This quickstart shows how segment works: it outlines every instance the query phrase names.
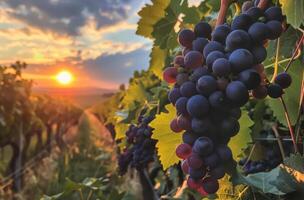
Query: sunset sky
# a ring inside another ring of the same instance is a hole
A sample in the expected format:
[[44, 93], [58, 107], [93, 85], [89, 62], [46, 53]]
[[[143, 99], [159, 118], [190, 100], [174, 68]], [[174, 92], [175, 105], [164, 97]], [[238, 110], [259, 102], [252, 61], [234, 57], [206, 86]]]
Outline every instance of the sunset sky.
[[148, 65], [151, 42], [135, 34], [138, 18], [137, 13], [144, 4], [151, 2], [148, 0], [0, 0], [0, 64], [9, 64], [19, 60], [30, 64], [25, 74], [27, 78], [34, 79], [37, 87], [57, 87], [56, 82], [53, 80], [55, 75], [62, 70], [66, 70], [70, 71], [74, 74], [75, 78], [72, 86], [83, 87], [117, 88], [119, 84], [126, 83], [132, 75], [134, 70], [146, 69]]

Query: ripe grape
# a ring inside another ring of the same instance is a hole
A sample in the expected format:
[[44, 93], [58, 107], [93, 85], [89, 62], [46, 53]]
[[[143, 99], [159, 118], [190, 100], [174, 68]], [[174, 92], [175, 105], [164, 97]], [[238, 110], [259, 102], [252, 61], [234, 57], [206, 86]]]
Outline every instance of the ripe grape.
[[196, 133], [202, 134], [207, 133], [208, 133], [208, 132], [211, 128], [211, 123], [209, 119], [208, 118], [200, 119], [196, 118], [192, 118], [191, 125], [192, 130]]
[[270, 40], [272, 40], [276, 39], [280, 37], [283, 31], [283, 29], [282, 25], [279, 21], [271, 20], [272, 21], [268, 21], [266, 24], [270, 32], [270, 34], [268, 36]]
[[217, 152], [217, 153], [222, 161], [225, 162], [232, 160], [232, 152], [230, 148], [228, 146], [224, 145], [219, 145], [216, 150]]
[[203, 165], [203, 161], [201, 157], [200, 159], [200, 156], [194, 153], [192, 153], [192, 155], [187, 158], [188, 164], [190, 168], [198, 170], [196, 169], [198, 169], [202, 167]]
[[192, 74], [190, 78], [192, 81], [197, 82], [200, 77], [204, 75], [209, 75], [208, 69], [205, 67], [199, 67], [194, 69]]
[[216, 179], [220, 179], [224, 177], [225, 175], [225, 170], [223, 166], [222, 165], [218, 165], [218, 166], [211, 170], [210, 173], [211, 177], [215, 178]]
[[179, 55], [175, 57], [174, 60], [174, 64], [180, 66], [184, 66], [184, 57], [181, 55]]
[[208, 96], [212, 93], [217, 89], [217, 84], [216, 79], [211, 76], [207, 75], [203, 76], [198, 80], [197, 85], [196, 87], [198, 92], [206, 96]]
[[194, 68], [199, 67], [203, 65], [204, 59], [201, 53], [197, 51], [191, 51], [189, 52], [188, 52], [184, 59], [185, 66], [188, 68]]
[[224, 119], [223, 119], [221, 123], [220, 122], [220, 127], [221, 133], [223, 136], [227, 136], [232, 137], [236, 135], [239, 131], [240, 127], [240, 125], [236, 119], [231, 117], [229, 117]]
[[190, 173], [189, 172], [189, 168], [188, 161], [187, 160], [183, 160], [181, 164], [182, 171], [186, 174]]
[[206, 156], [211, 154], [213, 151], [213, 142], [207, 137], [199, 137], [195, 142], [192, 149], [193, 151], [194, 152], [202, 156]]
[[223, 92], [220, 91], [216, 91], [210, 95], [209, 98], [209, 104], [214, 108], [219, 109], [224, 107], [226, 102], [225, 99], [226, 98]]
[[254, 64], [258, 64], [263, 62], [267, 57], [267, 51], [265, 47], [261, 45], [257, 45], [259, 46], [256, 46], [251, 49], [251, 53], [252, 53], [254, 60], [253, 58]]
[[283, 91], [282, 87], [278, 84], [274, 83], [276, 84], [270, 84], [268, 87], [268, 95], [273, 98], [278, 98], [282, 96], [283, 95]]
[[178, 115], [177, 122], [178, 127], [179, 127], [184, 130], [191, 130], [191, 124], [190, 119], [182, 115], [180, 115], [179, 117]]
[[217, 86], [219, 90], [224, 91], [225, 91], [227, 86], [229, 83], [229, 81], [227, 79], [223, 78], [219, 78], [217, 81]]
[[250, 47], [251, 43], [251, 39], [249, 35], [246, 31], [242, 30], [233, 30], [227, 37], [226, 42], [226, 46], [227, 50], [231, 51], [242, 48], [248, 49]]
[[193, 31], [189, 29], [184, 29], [180, 31], [178, 35], [178, 40], [179, 44], [183, 46], [188, 48], [192, 48], [192, 43], [195, 38], [195, 35]]
[[184, 97], [180, 97], [180, 99], [179, 97], [175, 104], [176, 109], [179, 114], [187, 115], [188, 111], [187, 113], [187, 106], [188, 98]]
[[197, 189], [201, 186], [200, 185], [199, 183], [201, 182], [197, 181], [193, 180], [195, 179], [189, 178], [188, 177], [187, 183], [188, 187], [192, 189]]
[[213, 154], [208, 155], [203, 158], [203, 162], [206, 167], [207, 165], [210, 169], [214, 169], [220, 162], [220, 159], [218, 155], [215, 153], [211, 153]]
[[178, 126], [177, 119], [173, 119], [170, 124], [170, 128], [172, 131], [177, 133], [182, 131], [182, 128]]
[[207, 23], [202, 21], [202, 22], [199, 23], [195, 26], [194, 31], [196, 37], [201, 37], [210, 39], [211, 34], [212, 30], [211, 26]]
[[241, 14], [237, 16], [233, 19], [233, 20], [231, 24], [231, 30], [236, 30], [241, 29], [247, 31], [249, 27], [252, 23], [252, 20], [250, 16], [246, 14]]
[[255, 5], [254, 4], [252, 1], [245, 1], [242, 5], [242, 10], [241, 8], [242, 12], [243, 13], [244, 13]]
[[256, 7], [252, 7], [246, 11], [246, 14], [250, 16], [253, 22], [255, 22], [259, 20], [259, 18], [261, 18], [264, 14], [262, 10], [260, 8]]
[[257, 88], [260, 84], [261, 80], [259, 73], [252, 69], [248, 69], [241, 72], [238, 77], [238, 80], [242, 82], [247, 88], [249, 90]]
[[186, 73], [179, 73], [176, 78], [176, 84], [180, 86], [184, 83], [188, 81], [189, 79], [189, 75]]
[[260, 22], [257, 22], [253, 24], [249, 27], [248, 33], [253, 40], [257, 43], [261, 43], [268, 38], [270, 31], [268, 28], [269, 27], [265, 24]]
[[184, 144], [180, 144], [176, 149], [176, 154], [179, 158], [183, 159], [187, 159], [191, 154], [192, 150], [190, 145], [183, 143]]
[[214, 61], [218, 59], [219, 58], [225, 58], [225, 54], [219, 51], [213, 51], [207, 56], [206, 60], [206, 64], [208, 67], [208, 69], [212, 69], [212, 68]]
[[204, 116], [208, 113], [209, 109], [209, 105], [208, 101], [204, 96], [200, 95], [195, 95], [190, 98], [187, 103], [187, 110], [189, 114], [193, 117], [195, 117], [200, 118]]
[[229, 99], [236, 105], [240, 107], [246, 104], [249, 99], [249, 96], [248, 91], [246, 87], [242, 82], [238, 81], [233, 81], [229, 83], [226, 89], [226, 94], [228, 99]]
[[262, 85], [259, 86], [252, 91], [253, 98], [254, 97], [258, 99], [263, 99], [267, 97], [268, 93], [268, 91], [266, 87]]
[[231, 70], [231, 67], [229, 61], [225, 58], [220, 58], [216, 60], [215, 60], [212, 66], [212, 70], [215, 75], [218, 76], [228, 76]]
[[174, 67], [169, 67], [167, 68], [166, 68], [163, 74], [163, 79], [168, 83], [175, 83], [176, 81], [176, 77], [178, 73], [176, 68]]
[[203, 178], [206, 174], [206, 170], [204, 168], [198, 169], [194, 169], [190, 167], [189, 170], [189, 174], [191, 179], [195, 180], [199, 180]]
[[207, 57], [211, 52], [216, 51], [224, 52], [224, 46], [220, 43], [216, 41], [212, 41], [208, 43], [205, 47], [203, 53], [204, 57], [207, 58]]
[[281, 22], [283, 21], [283, 17], [281, 8], [276, 6], [275, 6], [268, 8], [265, 12], [265, 16], [267, 20], [268, 21], [275, 20]]
[[240, 119], [242, 112], [240, 108], [233, 108], [229, 110], [228, 113], [230, 116], [236, 119]]
[[182, 52], [182, 56], [186, 56], [192, 49], [188, 48], [184, 47], [186, 48], [183, 48]]
[[196, 140], [199, 136], [196, 135], [196, 134], [189, 132], [185, 131], [187, 132], [183, 133], [182, 140], [183, 138], [183, 142], [188, 144], [192, 146]]
[[196, 88], [195, 82], [194, 84], [192, 81], [188, 81], [184, 83], [183, 83], [180, 88], [180, 92], [182, 96], [186, 97], [190, 97], [196, 94], [197, 93]]
[[287, 73], [285, 72], [281, 72], [283, 73], [279, 73], [275, 78], [275, 83], [276, 83], [282, 87], [283, 89], [287, 88], [291, 85], [292, 81], [292, 80], [291, 76]]
[[230, 27], [228, 25], [224, 24], [225, 25], [220, 25], [216, 27], [214, 31], [212, 33], [212, 40], [215, 41], [219, 42], [224, 45], [225, 45], [226, 39], [227, 37], [230, 32]]
[[253, 64], [253, 56], [250, 51], [249, 51], [245, 49], [238, 49], [234, 51], [230, 54], [229, 61], [231, 65], [231, 67], [233, 72], [240, 72], [247, 69], [251, 68]]
[[206, 38], [203, 38], [199, 37], [201, 38], [196, 38], [193, 42], [192, 44], [193, 48], [193, 50], [201, 52], [203, 55], [203, 51], [205, 47], [209, 42]]
[[177, 87], [173, 88], [168, 94], [168, 97], [169, 101], [173, 104], [177, 103], [176, 102], [181, 96], [179, 88], [175, 88]]
[[216, 192], [219, 188], [219, 184], [217, 180], [215, 179], [209, 178], [205, 178], [207, 179], [204, 179], [202, 183], [202, 187], [204, 190], [205, 191], [209, 194], [213, 194], [216, 193]]

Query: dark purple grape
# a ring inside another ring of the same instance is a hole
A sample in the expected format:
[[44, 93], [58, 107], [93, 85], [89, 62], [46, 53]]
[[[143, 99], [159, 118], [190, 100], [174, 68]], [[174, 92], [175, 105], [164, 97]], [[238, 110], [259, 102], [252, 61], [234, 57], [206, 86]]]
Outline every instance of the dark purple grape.
[[188, 131], [182, 134], [184, 135], [182, 136], [183, 142], [188, 144], [192, 146], [196, 140], [199, 136], [196, 136], [198, 135], [191, 132], [188, 132]]
[[228, 146], [224, 145], [219, 145], [216, 150], [217, 153], [220, 158], [223, 162], [226, 162], [232, 160], [232, 152], [230, 148]]
[[219, 165], [212, 170], [210, 172], [211, 177], [215, 179], [220, 179], [224, 177], [225, 175], [225, 170], [223, 166], [221, 165]]
[[263, 99], [267, 97], [268, 93], [268, 91], [266, 87], [262, 85], [259, 86], [252, 91], [252, 94], [254, 98], [259, 99]]
[[191, 130], [191, 121], [189, 120], [190, 119], [182, 115], [180, 115], [177, 119], [177, 125], [184, 130]]
[[205, 178], [207, 179], [204, 179], [202, 183], [202, 187], [206, 193], [207, 192], [209, 194], [213, 194], [217, 192], [219, 188], [219, 184], [217, 180], [215, 179], [209, 178]]
[[251, 49], [251, 53], [252, 53], [254, 60], [253, 58], [254, 64], [258, 64], [263, 62], [267, 57], [267, 52], [266, 48], [262, 45], [257, 45], [259, 46], [256, 46]]
[[187, 115], [188, 111], [187, 113], [187, 106], [188, 98], [185, 97], [181, 97], [176, 101], [175, 105], [176, 109], [179, 114]]
[[180, 66], [184, 66], [184, 57], [181, 55], [179, 55], [175, 57], [174, 60], [174, 64]]
[[194, 84], [192, 81], [188, 81], [184, 83], [183, 83], [180, 88], [180, 92], [182, 96], [186, 97], [190, 97], [196, 94], [197, 94], [195, 82]]
[[248, 91], [246, 87], [242, 82], [238, 81], [234, 81], [230, 83], [229, 83], [226, 89], [226, 95], [228, 98], [230, 100], [236, 105], [240, 107], [246, 104], [249, 99], [249, 96]]
[[275, 6], [268, 8], [265, 12], [265, 16], [267, 20], [268, 21], [275, 20], [281, 22], [283, 21], [283, 17], [281, 8], [276, 6]]
[[259, 8], [257, 7], [252, 7], [246, 11], [246, 14], [250, 16], [253, 22], [255, 22], [259, 20], [259, 18], [263, 17], [264, 15], [263, 11]]
[[206, 60], [206, 65], [207, 65], [209, 70], [210, 70], [211, 72], [212, 68], [214, 61], [218, 59], [219, 58], [225, 58], [225, 54], [219, 51], [215, 51], [211, 52], [207, 57]]
[[170, 124], [170, 128], [173, 132], [177, 133], [182, 131], [182, 128], [178, 126], [177, 119], [173, 119]]
[[195, 39], [192, 44], [193, 48], [193, 50], [201, 52], [203, 55], [203, 51], [205, 47], [209, 42], [206, 38], [200, 38], [202, 37]]
[[191, 169], [193, 169], [197, 170], [203, 167], [203, 161], [202, 159], [198, 154], [192, 153], [192, 155], [191, 155], [187, 158], [188, 164]]
[[211, 169], [215, 169], [213, 168], [217, 167], [220, 162], [220, 158], [219, 157], [216, 153], [213, 153], [209, 155], [204, 157], [203, 160], [204, 165], [210, 168]]
[[192, 148], [192, 151], [202, 156], [206, 156], [210, 155], [213, 151], [213, 142], [207, 137], [199, 137], [195, 142]]
[[242, 82], [247, 88], [249, 90], [257, 88], [260, 84], [261, 80], [259, 73], [252, 69], [248, 69], [241, 72], [238, 77], [238, 80]]
[[246, 31], [242, 30], [233, 30], [227, 37], [226, 42], [226, 46], [227, 50], [231, 51], [242, 48], [248, 49], [251, 45], [251, 39], [249, 35]]
[[184, 61], [186, 68], [195, 68], [199, 67], [203, 65], [204, 59], [201, 53], [197, 51], [191, 51], [185, 56]]
[[286, 72], [281, 72], [283, 73], [279, 73], [275, 78], [275, 83], [276, 83], [282, 87], [283, 89], [287, 88], [291, 85], [292, 81], [292, 79], [290, 75]]
[[198, 169], [194, 169], [190, 167], [189, 169], [189, 173], [190, 177], [191, 178], [195, 180], [198, 180], [203, 178], [206, 174], [206, 169], [202, 168]]
[[217, 81], [217, 86], [219, 90], [224, 91], [225, 91], [227, 86], [228, 86], [229, 82], [226, 78], [219, 78]]
[[191, 127], [194, 132], [200, 134], [208, 133], [208, 132], [211, 128], [212, 125], [210, 120], [207, 118], [202, 119], [192, 118], [191, 123]]
[[203, 76], [204, 75], [209, 75], [208, 69], [205, 67], [199, 67], [195, 69], [194, 69], [192, 74], [190, 78], [192, 81], [197, 82], [199, 78]]
[[223, 76], [228, 76], [231, 71], [231, 69], [230, 62], [225, 58], [217, 58], [219, 59], [215, 60], [212, 66], [212, 70], [214, 74], [214, 75], [222, 77]]
[[216, 41], [212, 41], [208, 43], [205, 47], [203, 53], [204, 57], [207, 58], [207, 57], [211, 52], [216, 51], [224, 52], [224, 46], [220, 43]]
[[183, 46], [188, 48], [192, 48], [192, 43], [195, 38], [195, 35], [193, 31], [189, 29], [184, 29], [180, 31], [178, 35], [178, 40], [179, 44]]
[[245, 49], [238, 49], [234, 51], [230, 54], [229, 61], [231, 65], [231, 67], [233, 72], [240, 72], [247, 69], [251, 68], [253, 65], [253, 56], [250, 51], [249, 51]]
[[239, 119], [241, 118], [242, 112], [240, 108], [232, 108], [234, 109], [230, 109], [228, 112], [229, 115], [234, 118], [238, 120]]
[[266, 24], [270, 32], [270, 34], [268, 34], [268, 38], [271, 40], [274, 40], [280, 37], [283, 31], [283, 29], [282, 24], [278, 21], [273, 20], [266, 23]]
[[222, 135], [225, 136], [233, 137], [234, 136], [238, 133], [240, 129], [240, 125], [236, 119], [231, 117], [223, 119], [221, 123], [220, 124], [220, 130]]
[[182, 56], [186, 56], [192, 49], [193, 48], [185, 48], [187, 47], [183, 48], [182, 52]]
[[183, 143], [184, 144], [180, 144], [176, 149], [176, 154], [179, 158], [183, 159], [187, 159], [191, 154], [192, 150], [190, 145]]
[[203, 76], [198, 80], [196, 87], [198, 92], [203, 95], [208, 96], [212, 93], [217, 89], [217, 84], [216, 79], [211, 76], [207, 75]]
[[247, 11], [254, 6], [254, 3], [251, 1], [245, 1], [242, 5], [242, 10], [241, 8], [242, 12], [242, 13], [246, 13], [246, 11]]
[[184, 83], [188, 81], [189, 79], [189, 75], [186, 73], [179, 73], [176, 78], [176, 84], [180, 86]]
[[268, 90], [268, 95], [272, 98], [278, 98], [282, 96], [283, 95], [283, 91], [282, 87], [278, 84], [274, 83], [276, 84], [270, 84], [268, 87], [267, 92]]
[[179, 88], [174, 88], [169, 92], [168, 97], [169, 101], [173, 104], [175, 104], [175, 103], [181, 96]]
[[228, 35], [230, 32], [230, 27], [228, 25], [224, 24], [225, 25], [220, 25], [216, 27], [212, 33], [212, 40], [215, 41], [219, 42], [224, 45], [225, 45], [226, 39]]
[[261, 43], [268, 38], [270, 31], [267, 25], [263, 23], [259, 22], [257, 22], [253, 24], [249, 27], [248, 33], [253, 40], [257, 43]]
[[224, 93], [220, 91], [216, 91], [210, 95], [208, 101], [209, 99], [209, 103], [213, 108], [218, 109], [224, 108], [226, 102], [226, 98]]
[[204, 116], [208, 113], [209, 109], [209, 105], [208, 101], [204, 96], [200, 95], [195, 95], [190, 98], [187, 103], [187, 110], [189, 114], [193, 117], [195, 117], [200, 118]]
[[252, 24], [252, 20], [250, 16], [246, 14], [241, 14], [237, 16], [233, 19], [233, 20], [231, 24], [231, 30], [237, 30], [241, 29], [247, 31], [251, 24]]
[[195, 36], [197, 37], [201, 37], [210, 39], [212, 30], [211, 26], [207, 23], [202, 21], [203, 22], [199, 22], [198, 25], [197, 23], [194, 29]]

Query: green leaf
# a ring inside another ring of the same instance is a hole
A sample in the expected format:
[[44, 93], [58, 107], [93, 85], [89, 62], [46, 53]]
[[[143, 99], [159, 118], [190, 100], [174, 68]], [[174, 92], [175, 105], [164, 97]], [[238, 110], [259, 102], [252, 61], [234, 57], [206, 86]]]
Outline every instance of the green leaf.
[[166, 113], [162, 113], [158, 115], [156, 115], [156, 117], [150, 124], [153, 129], [154, 127], [152, 138], [158, 140], [156, 146], [158, 150], [158, 153], [160, 161], [164, 169], [164, 170], [169, 168], [171, 166], [179, 162], [179, 158], [175, 155], [175, 150], [178, 145], [182, 143], [182, 137], [181, 133], [175, 133], [171, 131], [170, 127], [170, 123], [176, 116], [176, 112], [174, 106], [171, 104], [169, 104], [165, 107], [168, 112]]
[[162, 49], [157, 46], [154, 45], [151, 52], [150, 57], [150, 66], [149, 70], [150, 70], [160, 79], [164, 78], [163, 77], [163, 69], [165, 66], [165, 61], [168, 54], [167, 50]]
[[287, 22], [293, 26], [293, 27], [298, 28], [302, 25], [304, 25], [304, 1], [302, 0], [280, 0], [281, 5], [282, 3], [282, 8], [283, 14], [285, 14], [287, 18]]
[[304, 160], [303, 156], [302, 156], [299, 154], [294, 154], [284, 160], [284, 164], [287, 166], [292, 168], [300, 172], [304, 173]]
[[[291, 124], [295, 124], [297, 118], [299, 107], [300, 94], [301, 90], [301, 86], [303, 74], [303, 66], [299, 60], [296, 60], [290, 67], [289, 71], [288, 72], [291, 76], [293, 81], [290, 87], [284, 91], [286, 93], [282, 96], [286, 104], [289, 115], [291, 119]], [[287, 124], [283, 107], [279, 99], [273, 99], [269, 98], [267, 102], [269, 106], [273, 111], [274, 116], [276, 117], [279, 122], [283, 124], [287, 127]], [[280, 68], [281, 72], [284, 68]]]
[[170, 0], [152, 0], [152, 5], [150, 5], [146, 4], [139, 12], [138, 15], [141, 17], [138, 23], [138, 28], [136, 32], [136, 34], [153, 39], [152, 37], [153, 27], [161, 18], [165, 16], [165, 10], [169, 4], [170, 2]]
[[142, 82], [138, 82], [136, 83], [132, 83], [127, 90], [125, 95], [122, 100], [122, 105], [128, 107], [128, 108], [133, 105], [136, 103], [134, 102], [144, 102], [152, 97], [150, 95], [146, 90], [146, 88]]
[[251, 132], [250, 128], [254, 123], [250, 118], [248, 115], [247, 111], [242, 111], [242, 115], [240, 119], [239, 120], [240, 126], [240, 130], [238, 134], [236, 136], [232, 137], [228, 145], [231, 149], [235, 160], [248, 146], [248, 144], [252, 142], [252, 140], [250, 132]]

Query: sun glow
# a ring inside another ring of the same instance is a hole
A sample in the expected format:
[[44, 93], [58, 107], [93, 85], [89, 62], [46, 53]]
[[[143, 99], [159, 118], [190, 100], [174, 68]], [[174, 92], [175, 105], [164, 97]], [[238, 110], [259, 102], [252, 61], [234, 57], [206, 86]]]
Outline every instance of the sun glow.
[[71, 84], [74, 79], [74, 78], [71, 72], [64, 70], [66, 71], [60, 71], [56, 76], [56, 78], [57, 82], [63, 85], [67, 85]]

